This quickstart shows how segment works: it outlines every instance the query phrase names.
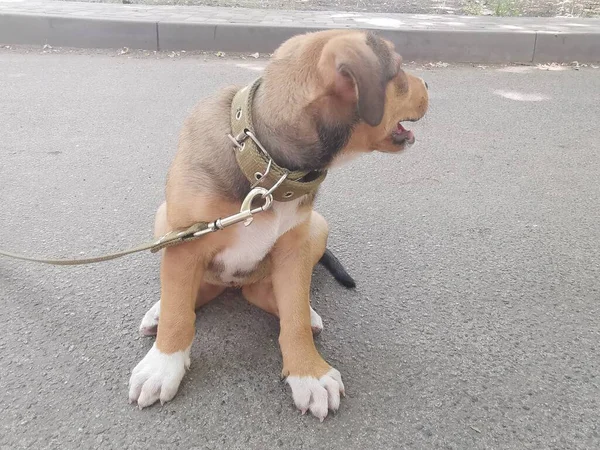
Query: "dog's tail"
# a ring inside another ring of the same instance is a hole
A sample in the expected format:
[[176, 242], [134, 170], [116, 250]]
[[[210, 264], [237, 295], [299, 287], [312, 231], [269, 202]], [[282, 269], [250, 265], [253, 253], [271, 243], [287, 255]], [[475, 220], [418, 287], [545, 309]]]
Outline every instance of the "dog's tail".
[[348, 273], [341, 263], [333, 253], [328, 249], [326, 249], [324, 254], [319, 261], [333, 276], [339, 283], [348, 288], [352, 288], [356, 287], [355, 281]]

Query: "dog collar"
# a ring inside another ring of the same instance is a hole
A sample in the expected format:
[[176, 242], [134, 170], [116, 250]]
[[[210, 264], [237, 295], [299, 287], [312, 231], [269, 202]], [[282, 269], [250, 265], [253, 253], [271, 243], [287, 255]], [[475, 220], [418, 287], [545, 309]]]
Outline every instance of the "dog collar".
[[294, 200], [315, 191], [327, 175], [327, 171], [291, 171], [276, 164], [257, 138], [254, 130], [252, 118], [252, 102], [255, 94], [261, 82], [261, 77], [237, 92], [232, 102], [231, 113], [231, 122], [232, 134], [228, 137], [233, 141], [236, 160], [240, 168], [253, 187], [260, 185], [269, 190], [275, 200], [283, 202]]

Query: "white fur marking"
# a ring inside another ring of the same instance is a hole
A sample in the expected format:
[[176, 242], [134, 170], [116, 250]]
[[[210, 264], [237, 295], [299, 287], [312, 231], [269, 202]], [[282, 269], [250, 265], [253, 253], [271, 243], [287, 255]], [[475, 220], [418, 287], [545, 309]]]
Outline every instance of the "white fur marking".
[[301, 410], [304, 415], [308, 409], [309, 411], [322, 422], [328, 414], [328, 410], [337, 411], [340, 404], [340, 394], [344, 395], [345, 389], [339, 371], [332, 368], [327, 374], [318, 379], [314, 377], [305, 377], [289, 376], [286, 380], [287, 384], [290, 385], [294, 402], [297, 408]]
[[169, 401], [175, 396], [186, 369], [190, 367], [190, 357], [189, 357], [191, 346], [185, 350], [169, 354], [162, 353], [155, 344], [133, 370], [130, 379], [129, 402], [137, 401], [140, 409], [151, 405], [158, 400], [162, 403]]
[[257, 265], [268, 253], [279, 238], [285, 233], [307, 218], [308, 213], [298, 214], [298, 206], [302, 198], [287, 202], [275, 202], [272, 208], [273, 214], [268, 218], [258, 215], [249, 226], [245, 227], [242, 223], [235, 225], [237, 236], [233, 245], [226, 248], [215, 257], [215, 262], [223, 265], [224, 269], [221, 275], [221, 281], [229, 284], [242, 281], [233, 275], [239, 271], [245, 272], [253, 270]]
[[142, 320], [139, 329], [142, 334], [146, 336], [151, 336], [157, 334], [157, 327], [159, 322], [160, 308], [160, 301], [157, 301], [145, 315]]
[[310, 309], [311, 327], [312, 330], [314, 334], [319, 334], [323, 329], [323, 323], [321, 318], [317, 312], [311, 307]]
[[342, 152], [335, 157], [331, 164], [331, 168], [337, 168], [349, 164], [363, 155], [364, 152], [354, 151], [352, 152]]

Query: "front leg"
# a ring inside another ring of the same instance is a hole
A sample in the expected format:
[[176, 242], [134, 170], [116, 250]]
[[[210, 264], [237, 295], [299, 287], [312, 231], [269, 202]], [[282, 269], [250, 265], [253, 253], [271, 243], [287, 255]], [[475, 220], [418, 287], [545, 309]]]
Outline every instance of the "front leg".
[[158, 400], [163, 403], [172, 399], [175, 395], [186, 370], [190, 365], [190, 351], [195, 332], [195, 302], [197, 293], [203, 278], [203, 268], [195, 251], [194, 243], [164, 249], [161, 266], [161, 286], [160, 313], [157, 339], [148, 353], [133, 370], [130, 380], [129, 402], [136, 401], [140, 409], [153, 404]]
[[308, 410], [322, 421], [327, 415], [329, 409], [336, 411], [340, 403], [340, 394], [345, 393], [340, 373], [325, 361], [315, 347], [311, 326], [310, 287], [314, 262], [313, 252], [320, 250], [315, 248], [316, 242], [310, 231], [310, 221], [282, 237], [273, 252], [273, 263], [272, 283], [280, 320], [280, 331], [279, 342], [283, 360], [282, 376], [286, 377], [286, 382], [291, 388], [295, 405], [304, 413]]

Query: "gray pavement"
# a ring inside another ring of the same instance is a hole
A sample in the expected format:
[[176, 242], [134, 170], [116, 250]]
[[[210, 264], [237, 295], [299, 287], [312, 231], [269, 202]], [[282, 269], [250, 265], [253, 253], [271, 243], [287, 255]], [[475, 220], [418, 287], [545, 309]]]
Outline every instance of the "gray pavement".
[[394, 42], [408, 60], [485, 63], [578, 62], [600, 62], [600, 18], [579, 19], [575, 18], [490, 17], [375, 13], [334, 11], [295, 11], [191, 6], [106, 4], [41, 0], [0, 0], [0, 44], [68, 46], [82, 48], [129, 48], [151, 50], [191, 50], [237, 52], [272, 52], [285, 40], [296, 34], [328, 28], [358, 28], [375, 30]]
[[570, 0], [568, 3], [554, 0], [403, 0], [335, 0], [179, 0], [77, 0], [94, 3], [121, 3], [155, 5], [196, 5], [226, 7], [240, 7], [266, 9], [297, 10], [325, 10], [391, 13], [470, 15], [524, 16], [535, 17], [554, 17], [558, 16], [575, 17], [600, 17], [600, 2], [596, 0]]
[[[0, 259], [0, 448], [31, 448], [372, 449], [598, 449], [600, 300], [600, 212], [598, 102], [600, 71], [591, 68], [544, 70], [534, 67], [412, 67], [430, 83], [431, 109], [425, 120], [413, 126], [418, 143], [404, 155], [371, 155], [338, 170], [327, 179], [317, 206], [332, 226], [331, 246], [359, 283], [355, 292], [340, 288], [322, 268], [316, 269], [312, 297], [326, 327], [316, 342], [325, 357], [343, 373], [347, 394], [338, 413], [322, 423], [295, 410], [287, 387], [280, 382], [277, 320], [245, 303], [235, 292], [224, 295], [199, 313], [191, 366], [174, 401], [140, 411], [127, 402], [129, 372], [152, 345], [152, 339], [138, 337], [138, 322], [159, 296], [158, 255], [142, 254], [91, 266], [60, 268]], [[181, 122], [196, 101], [226, 84], [252, 81], [265, 61], [164, 58], [74, 54], [42, 54], [0, 50], [0, 119], [2, 134], [0, 149], [0, 243], [7, 250], [59, 257], [99, 254], [143, 241], [150, 236], [154, 210], [161, 201], [166, 170], [173, 157]]]

